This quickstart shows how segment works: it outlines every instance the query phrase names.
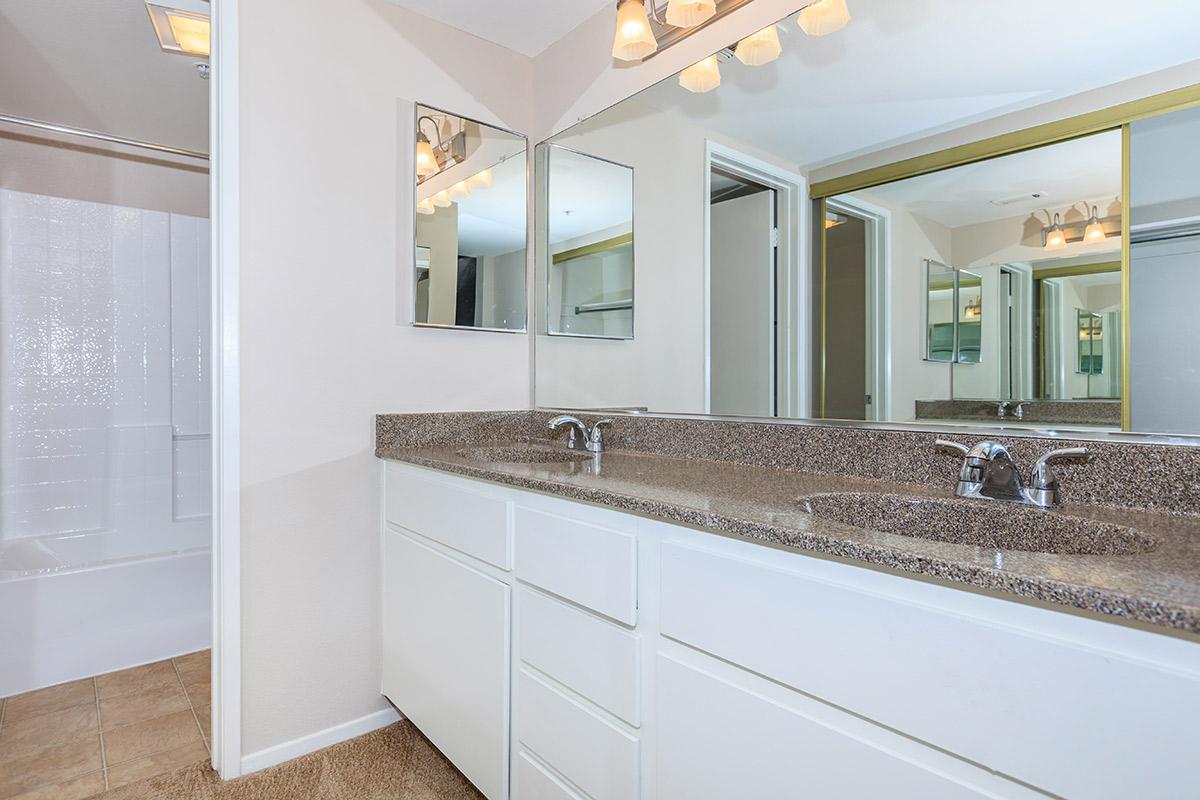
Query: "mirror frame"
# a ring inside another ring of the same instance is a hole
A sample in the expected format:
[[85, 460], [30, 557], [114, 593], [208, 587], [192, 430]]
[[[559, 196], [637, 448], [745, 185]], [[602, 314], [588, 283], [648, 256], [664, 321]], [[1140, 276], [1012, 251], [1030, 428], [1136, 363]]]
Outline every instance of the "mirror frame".
[[[534, 245], [536, 254], [535, 281], [540, 266], [545, 277], [545, 281], [538, 281], [538, 288], [543, 294], [541, 306], [544, 317], [544, 324], [538, 326], [540, 334], [553, 337], [621, 341], [634, 341], [636, 333], [637, 305], [637, 267], [636, 198], [637, 170], [632, 166], [546, 140], [536, 145], [535, 151], [537, 155], [535, 167], [542, 166], [540, 172], [544, 172], [544, 183], [539, 176], [539, 186], [544, 188], [544, 200], [542, 212], [535, 212], [535, 216], [545, 213], [544, 235], [536, 233]], [[632, 311], [628, 336], [572, 333], [550, 331], [550, 304], [553, 257], [549, 251], [550, 168], [551, 154], [555, 149], [592, 159], [628, 170], [630, 175], [631, 199], [630, 241], [631, 249], [631, 295]]]
[[[413, 182], [412, 192], [411, 247], [410, 257], [412, 266], [408, 280], [410, 298], [409, 309], [409, 327], [419, 328], [491, 333], [524, 334], [529, 333], [529, 300], [531, 224], [528, 199], [532, 193], [531, 145], [529, 136], [506, 127], [466, 116], [419, 101], [415, 101], [412, 118], [413, 145], [408, 148], [408, 163], [411, 167], [407, 172]], [[523, 284], [525, 301], [520, 328], [500, 328], [451, 325], [416, 321], [416, 260], [417, 192], [419, 185], [416, 179], [416, 167], [412, 154], [415, 149], [415, 133], [418, 127], [422, 109], [449, 115], [460, 119], [519, 137], [524, 141], [526, 214], [525, 223], [525, 263]]]
[[[1200, 84], [1194, 84], [1068, 117], [809, 184], [809, 196], [823, 215], [827, 201], [838, 195], [1099, 133], [1120, 130], [1122, 138], [1122, 265], [1130, 263], [1131, 228], [1130, 207], [1130, 124], [1136, 121], [1200, 106]], [[1026, 425], [962, 425], [913, 422], [770, 417], [740, 417], [667, 412], [641, 413], [607, 410], [603, 413], [667, 419], [679, 419], [905, 432], [960, 432], [966, 436], [1017, 436], [1196, 447], [1200, 445], [1200, 434], [1179, 434], [1130, 431], [1129, 382], [1130, 327], [1128, 317], [1130, 281], [1128, 269], [1122, 269], [1122, 424], [1120, 430], [1082, 430]], [[818, 226], [810, 248], [823, 265], [825, 246], [823, 226]], [[534, 406], [537, 410], [595, 413], [597, 409], [542, 406], [535, 401]], [[824, 286], [819, 286], [818, 330], [825, 330]], [[633, 93], [594, 114], [577, 120], [576, 124], [604, 111], [637, 94]], [[821, 364], [816, 372], [818, 387], [824, 383], [824, 372]], [[547, 139], [537, 145], [560, 146]]]

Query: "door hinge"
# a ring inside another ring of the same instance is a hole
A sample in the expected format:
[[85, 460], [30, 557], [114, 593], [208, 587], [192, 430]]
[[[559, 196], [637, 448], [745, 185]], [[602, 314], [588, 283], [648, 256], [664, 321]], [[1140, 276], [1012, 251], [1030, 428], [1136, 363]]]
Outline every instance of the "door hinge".
[[873, 399], [871, 394], [866, 394], [865, 397], [865, 404], [869, 406], [870, 405], [872, 405]]
[[771, 229], [771, 245], [774, 247], [778, 247], [779, 243], [779, 230], [776, 226]]

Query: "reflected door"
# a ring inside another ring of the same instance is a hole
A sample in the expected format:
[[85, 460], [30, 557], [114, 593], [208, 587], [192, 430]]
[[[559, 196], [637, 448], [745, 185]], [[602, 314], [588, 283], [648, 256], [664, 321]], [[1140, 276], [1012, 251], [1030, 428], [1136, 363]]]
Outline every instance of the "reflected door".
[[847, 214], [839, 214], [826, 230], [825, 303], [828, 310], [825, 326], [825, 355], [824, 418], [862, 420], [867, 419], [868, 372], [873, 368], [868, 355], [868, 307], [867, 242], [866, 221]]
[[713, 203], [710, 209], [710, 413], [743, 416], [775, 416], [775, 249], [773, 241], [775, 222], [774, 191], [764, 190], [756, 193]]

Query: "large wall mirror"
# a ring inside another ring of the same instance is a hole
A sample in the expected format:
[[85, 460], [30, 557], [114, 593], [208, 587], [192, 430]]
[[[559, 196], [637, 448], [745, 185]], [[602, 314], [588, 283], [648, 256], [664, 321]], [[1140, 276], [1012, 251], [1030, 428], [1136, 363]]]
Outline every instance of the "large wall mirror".
[[[1056, 26], [1022, 15], [997, 16], [984, 4], [954, 4], [953, 14], [907, 8], [881, 0], [849, 0], [850, 24], [826, 35], [808, 35], [794, 15], [555, 135], [541, 150], [577, 154], [629, 167], [633, 174], [630, 255], [637, 265], [637, 336], [623, 341], [563, 337], [587, 303], [562, 302], [563, 276], [552, 260], [558, 243], [548, 223], [538, 225], [538, 299], [549, 307], [537, 331], [536, 399], [542, 407], [1034, 429], [1086, 433], [1200, 434], [1199, 316], [1191, 308], [1200, 292], [1200, 85], [1194, 85], [1200, 47], [1173, 32], [1200, 27], [1200, 6], [1177, 4], [1115, 26], [1105, 14], [1072, 16], [1072, 40], [1065, 44]], [[539, 214], [602, 218], [612, 201], [582, 180], [551, 169], [539, 183]], [[554, 194], [572, 197], [570, 212], [554, 205]], [[910, 54], [896, 70], [895, 53]]]
[[521, 135], [427, 106], [417, 105], [415, 123], [415, 252], [413, 276], [413, 325], [499, 331], [523, 331], [526, 327], [526, 280], [527, 200], [526, 139]]

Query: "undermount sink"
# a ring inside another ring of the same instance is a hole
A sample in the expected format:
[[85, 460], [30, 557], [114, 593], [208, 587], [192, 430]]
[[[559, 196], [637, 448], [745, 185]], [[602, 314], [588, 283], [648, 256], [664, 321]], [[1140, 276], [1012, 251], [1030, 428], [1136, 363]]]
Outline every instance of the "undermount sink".
[[590, 461], [593, 457], [592, 453], [582, 451], [536, 444], [516, 444], [516, 445], [468, 448], [458, 451], [459, 455], [470, 460], [483, 462], [517, 464], [566, 463]]
[[802, 508], [816, 517], [864, 529], [931, 540], [992, 549], [1070, 555], [1125, 555], [1146, 552], [1157, 546], [1157, 541], [1147, 534], [1131, 527], [1001, 502], [968, 500], [951, 500], [887, 494], [845, 492], [813, 495], [799, 500]]

